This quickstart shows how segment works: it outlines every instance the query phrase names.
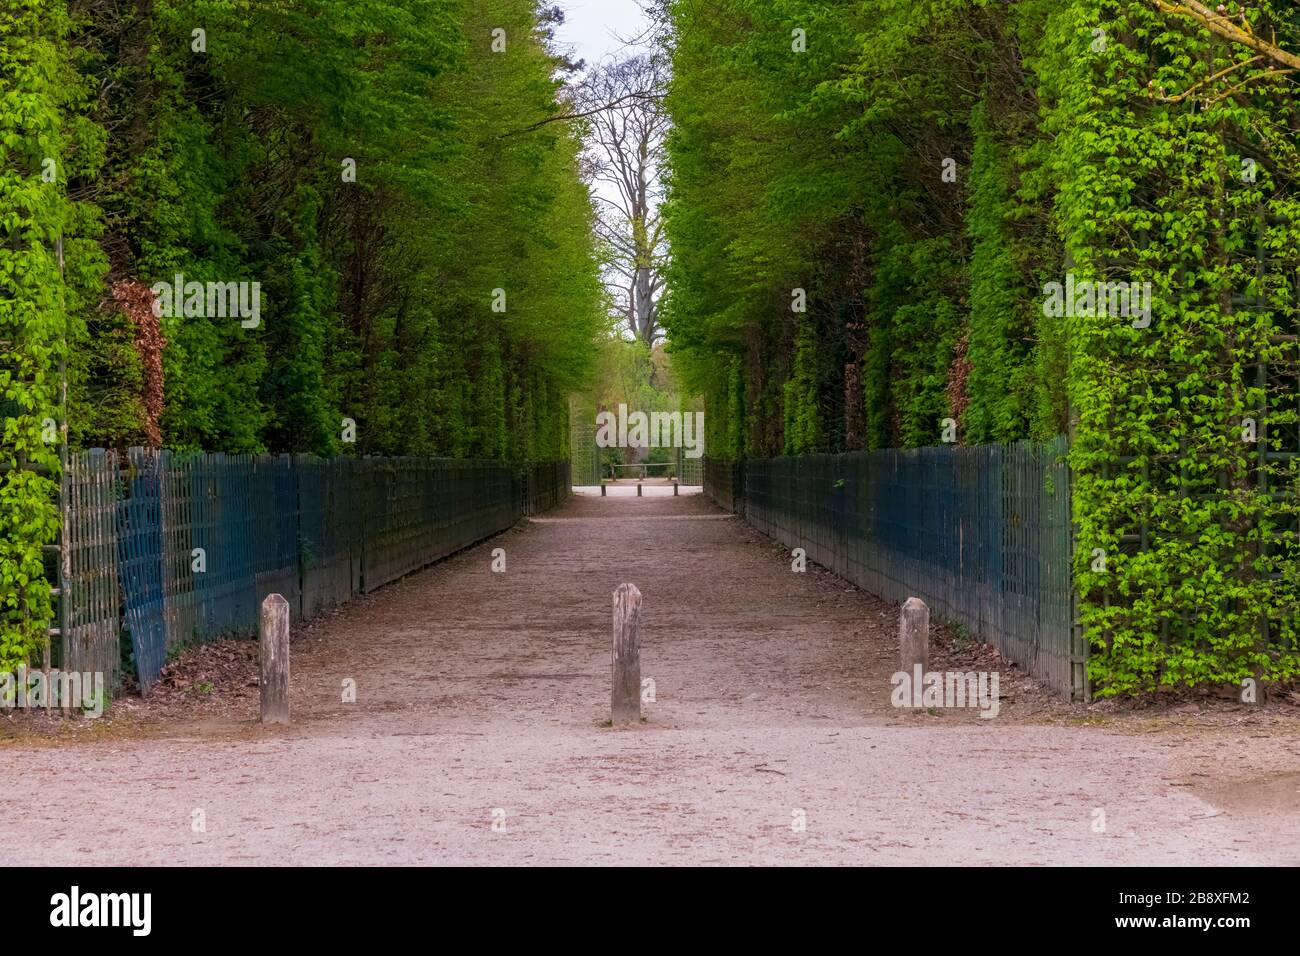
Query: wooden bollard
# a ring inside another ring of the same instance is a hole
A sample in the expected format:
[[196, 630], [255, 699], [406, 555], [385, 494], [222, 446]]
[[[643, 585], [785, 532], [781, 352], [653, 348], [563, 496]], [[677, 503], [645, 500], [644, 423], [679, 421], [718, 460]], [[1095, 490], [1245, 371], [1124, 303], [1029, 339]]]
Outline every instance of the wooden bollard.
[[602, 497], [606, 496], [606, 484], [602, 479], [601, 486], [601, 495]]
[[642, 496], [642, 486], [638, 479], [637, 492], [637, 496], [640, 497]]
[[289, 645], [290, 623], [288, 602], [281, 594], [267, 595], [261, 606], [259, 632], [261, 660], [260, 692], [261, 722], [265, 724], [288, 724], [290, 720], [289, 687]]
[[678, 492], [679, 484], [675, 479], [673, 485], [673, 496], [678, 496]]
[[[908, 675], [910, 680], [920, 680], [928, 669], [928, 641], [930, 613], [927, 605], [920, 598], [911, 597], [903, 604], [900, 616], [900, 669]], [[920, 674], [916, 674], [915, 669], [919, 664]]]
[[611, 719], [613, 727], [639, 726], [641, 714], [640, 640], [641, 608], [641, 594], [634, 584], [622, 584], [615, 590], [613, 597], [612, 691], [611, 696]]

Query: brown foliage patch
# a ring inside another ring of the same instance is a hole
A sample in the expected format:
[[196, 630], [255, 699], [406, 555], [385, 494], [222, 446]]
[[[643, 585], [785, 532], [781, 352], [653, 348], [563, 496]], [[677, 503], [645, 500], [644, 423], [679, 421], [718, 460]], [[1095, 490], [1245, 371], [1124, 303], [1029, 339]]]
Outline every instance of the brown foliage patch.
[[113, 301], [131, 321], [135, 334], [135, 347], [141, 363], [143, 383], [141, 396], [145, 414], [143, 428], [146, 442], [153, 447], [160, 447], [162, 443], [160, 421], [164, 407], [164, 390], [162, 352], [166, 344], [158, 317], [153, 310], [155, 296], [150, 288], [138, 280], [128, 279], [114, 282], [111, 291]]
[[969, 404], [969, 397], [967, 383], [972, 366], [967, 356], [968, 338], [964, 336], [955, 344], [954, 359], [949, 368], [948, 378], [946, 386], [946, 395], [951, 414], [958, 426], [959, 434], [965, 411]]

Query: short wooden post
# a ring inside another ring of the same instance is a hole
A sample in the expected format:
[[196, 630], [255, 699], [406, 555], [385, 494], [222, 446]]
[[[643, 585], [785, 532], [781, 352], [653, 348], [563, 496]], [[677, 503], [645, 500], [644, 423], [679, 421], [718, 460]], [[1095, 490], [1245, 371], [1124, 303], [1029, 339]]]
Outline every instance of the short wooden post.
[[637, 491], [637, 496], [640, 497], [642, 496], [642, 485], [640, 484], [640, 480], [638, 480]]
[[910, 679], [917, 679], [915, 672], [916, 665], [920, 666], [922, 676], [928, 669], [928, 641], [930, 613], [927, 605], [920, 598], [911, 597], [903, 604], [900, 616], [900, 660], [901, 670], [908, 674]]
[[611, 718], [613, 727], [638, 726], [641, 718], [640, 635], [641, 611], [641, 594], [634, 584], [622, 584], [615, 591], [613, 597], [613, 628]]
[[290, 720], [289, 689], [289, 641], [290, 625], [288, 601], [281, 594], [269, 594], [261, 604], [259, 636], [261, 657], [260, 693], [261, 703], [261, 722], [265, 724], [288, 724]]
[[673, 480], [673, 496], [678, 496], [678, 492], [679, 484], [677, 480]]
[[607, 486], [602, 478], [601, 485], [601, 496], [603, 497], [607, 495]]

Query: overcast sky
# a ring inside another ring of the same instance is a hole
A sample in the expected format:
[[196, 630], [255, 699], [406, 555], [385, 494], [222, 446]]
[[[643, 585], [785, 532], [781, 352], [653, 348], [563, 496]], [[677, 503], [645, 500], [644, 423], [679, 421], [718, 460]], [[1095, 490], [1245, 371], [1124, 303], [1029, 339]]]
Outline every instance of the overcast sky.
[[615, 36], [634, 37], [645, 28], [646, 22], [636, 0], [557, 0], [559, 6], [566, 12], [566, 23], [557, 30], [557, 39], [562, 43], [574, 47], [574, 59], [585, 59], [589, 65], [598, 63], [623, 46]]

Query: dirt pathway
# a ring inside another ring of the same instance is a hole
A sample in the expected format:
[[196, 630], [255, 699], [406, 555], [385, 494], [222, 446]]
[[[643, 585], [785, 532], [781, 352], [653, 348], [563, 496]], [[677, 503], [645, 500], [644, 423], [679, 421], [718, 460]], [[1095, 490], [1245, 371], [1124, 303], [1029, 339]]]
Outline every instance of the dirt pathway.
[[[797, 575], [776, 546], [699, 497], [581, 498], [312, 625], [294, 637], [292, 728], [266, 731], [254, 723], [256, 688], [220, 688], [185, 720], [122, 719], [84, 740], [17, 740], [0, 749], [19, 790], [7, 788], [0, 820], [0, 863], [14, 863], [868, 863], [1214, 863], [1300, 863], [1300, 723], [1290, 717], [1113, 721], [1051, 704], [1026, 681], [1005, 681], [1001, 714], [987, 721], [970, 712], [902, 713], [889, 706], [889, 676], [896, 660], [895, 609], [816, 569]], [[638, 730], [608, 729], [610, 594], [623, 581], [635, 582], [644, 594], [643, 675], [655, 679], [655, 698]], [[494, 548], [506, 549], [506, 573], [490, 571]], [[340, 700], [344, 679], [356, 680], [356, 704]]]

